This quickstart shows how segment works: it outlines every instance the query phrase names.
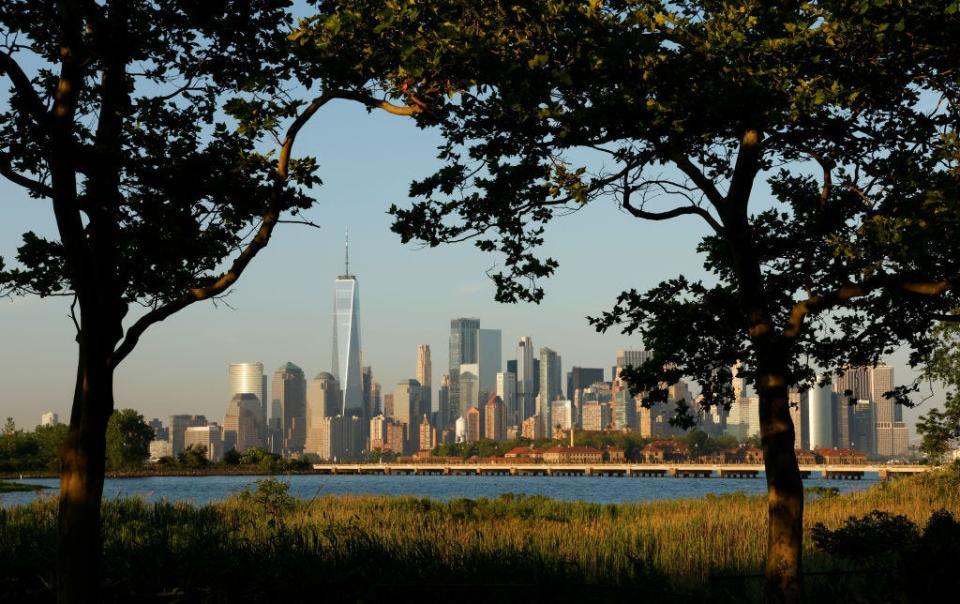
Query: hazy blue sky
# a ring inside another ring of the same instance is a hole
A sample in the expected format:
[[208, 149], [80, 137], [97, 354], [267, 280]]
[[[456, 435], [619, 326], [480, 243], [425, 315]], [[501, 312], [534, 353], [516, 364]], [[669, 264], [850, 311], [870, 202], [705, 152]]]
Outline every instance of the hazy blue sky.
[[[300, 135], [295, 153], [318, 156], [323, 186], [316, 191], [317, 205], [304, 216], [323, 226], [322, 230], [280, 224], [268, 248], [258, 256], [228, 298], [231, 308], [199, 303], [152, 328], [117, 373], [117, 406], [138, 408], [147, 418], [197, 412], [221, 422], [227, 403], [227, 364], [238, 361], [263, 361], [268, 374], [288, 360], [300, 365], [309, 376], [331, 369], [332, 281], [343, 268], [344, 230], [350, 228], [351, 270], [359, 277], [362, 341], [366, 360], [387, 392], [398, 380], [414, 376], [417, 344], [432, 346], [435, 384], [446, 370], [449, 319], [460, 316], [480, 317], [482, 327], [502, 329], [505, 361], [514, 357], [517, 337], [530, 335], [536, 347], [549, 346], [562, 354], [564, 372], [574, 365], [610, 368], [617, 349], [643, 345], [637, 338], [595, 333], [584, 317], [610, 307], [621, 290], [631, 287], [646, 288], [680, 273], [696, 278], [702, 274], [701, 261], [693, 251], [704, 228], [698, 218], [686, 218], [660, 223], [639, 222], [620, 211], [612, 200], [600, 200], [570, 216], [559, 218], [548, 229], [546, 251], [560, 261], [559, 274], [546, 282], [547, 295], [542, 305], [501, 305], [493, 302], [493, 286], [484, 274], [498, 259], [467, 244], [430, 249], [403, 246], [389, 228], [391, 220], [385, 212], [391, 202], [406, 204], [409, 180], [429, 174], [438, 164], [434, 154], [440, 137], [416, 129], [409, 120], [380, 113], [369, 114], [357, 106], [340, 101], [323, 109]], [[75, 370], [75, 348], [67, 300], [0, 299], [0, 417], [12, 416], [19, 425], [33, 427], [46, 410], [56, 411], [67, 420]], [[6, 206], [0, 226], [0, 255], [10, 261], [25, 229], [52, 236], [54, 227], [49, 203], [31, 199], [5, 180], [0, 182], [0, 202]], [[894, 358], [898, 381], [911, 378], [901, 358]], [[905, 413], [912, 426], [919, 411]]]

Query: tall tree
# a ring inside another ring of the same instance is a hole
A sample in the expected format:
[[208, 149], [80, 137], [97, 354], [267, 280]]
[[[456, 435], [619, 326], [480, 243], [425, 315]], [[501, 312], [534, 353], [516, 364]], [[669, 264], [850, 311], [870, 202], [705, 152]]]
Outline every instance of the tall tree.
[[[501, 254], [504, 269], [494, 275], [499, 301], [542, 300], [541, 279], [555, 272], [556, 261], [536, 255], [550, 218], [589, 203], [616, 203], [626, 215], [646, 222], [689, 216], [701, 219], [707, 234], [700, 245], [709, 282], [678, 276], [647, 292], [624, 291], [613, 310], [591, 320], [599, 328], [641, 334], [655, 358], [625, 375], [646, 406], [667, 401], [666, 385], [688, 376], [702, 385], [702, 406], [730, 406], [732, 395], [730, 366], [742, 362], [741, 375], [757, 387], [768, 493], [767, 599], [794, 602], [802, 598], [803, 490], [796, 458], [788, 392], [817, 382], [816, 370], [876, 362], [903, 341], [911, 347], [915, 364], [931, 349], [930, 327], [957, 303], [959, 240], [956, 33], [959, 24], [956, 3], [695, 1], [433, 2], [428, 5], [371, 0], [324, 1], [296, 35], [309, 66], [322, 72], [339, 60], [338, 82], [355, 90], [386, 90], [390, 97], [419, 105], [418, 124], [439, 127], [447, 140], [440, 153], [444, 168], [411, 186], [413, 207], [391, 209], [402, 241], [418, 240], [432, 246], [472, 239], [480, 250]], [[677, 424], [690, 425], [690, 409], [678, 404]], [[908, 405], [909, 386], [888, 393]], [[765, 178], [772, 196], [754, 192]]]
[[931, 463], [938, 463], [942, 461], [945, 454], [960, 443], [960, 315], [954, 314], [951, 321], [938, 326], [934, 331], [937, 338], [937, 344], [927, 360], [924, 369], [924, 378], [940, 382], [947, 387], [945, 403], [942, 409], [933, 408], [919, 418], [916, 427], [922, 439], [920, 450], [926, 454]]
[[114, 412], [108, 421], [106, 435], [106, 459], [108, 466], [113, 469], [142, 466], [149, 456], [149, 445], [154, 436], [153, 429], [147, 425], [140, 413], [132, 409], [122, 409]]
[[[62, 449], [56, 586], [59, 602], [99, 601], [100, 513], [108, 419], [114, 411], [113, 374], [149, 327], [192, 304], [224, 294], [267, 243], [282, 214], [310, 206], [305, 189], [316, 183], [313, 160], [290, 160], [291, 145], [310, 108], [292, 122], [277, 160], [266, 154], [263, 139], [298, 107], [284, 95], [289, 26], [288, 0], [156, 1], [152, 2], [64, 0], [57, 2], [11, 0], [0, 3], [0, 74], [10, 86], [0, 106], [0, 175], [23, 188], [36, 203], [49, 203], [56, 221], [58, 239], [26, 233], [14, 267], [0, 266], [0, 292], [71, 297], [79, 356], [68, 436]], [[244, 112], [244, 100], [271, 101], [274, 114], [254, 116]]]

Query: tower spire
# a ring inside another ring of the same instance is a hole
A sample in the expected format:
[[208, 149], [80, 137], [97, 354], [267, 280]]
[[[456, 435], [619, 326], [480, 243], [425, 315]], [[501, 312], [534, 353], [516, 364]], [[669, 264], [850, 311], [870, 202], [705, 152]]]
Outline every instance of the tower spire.
[[345, 275], [350, 276], [349, 267], [349, 230], [347, 229], [345, 233]]

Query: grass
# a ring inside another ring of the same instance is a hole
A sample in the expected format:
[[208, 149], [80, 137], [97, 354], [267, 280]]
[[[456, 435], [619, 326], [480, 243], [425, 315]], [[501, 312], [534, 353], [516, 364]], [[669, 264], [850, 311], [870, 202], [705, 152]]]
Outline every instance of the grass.
[[0, 480], [0, 493], [2, 493], [32, 491], [37, 491], [47, 488], [41, 485], [26, 484], [14, 482], [4, 481]]
[[[387, 597], [450, 597], [462, 602], [503, 600], [589, 602], [654, 596], [659, 601], [738, 601], [756, 599], [765, 550], [765, 498], [735, 495], [633, 504], [604, 505], [521, 496], [444, 502], [414, 497], [330, 496], [301, 502], [292, 498], [278, 481], [261, 481], [259, 488], [207, 506], [131, 499], [104, 501], [106, 600], [111, 601], [259, 601], [264, 599], [371, 601]], [[823, 490], [806, 505], [806, 530], [819, 523], [835, 529], [849, 517], [877, 510], [903, 515], [921, 526], [939, 508], [960, 517], [960, 468], [899, 479], [843, 496]], [[22, 602], [51, 600], [56, 504], [49, 497], [24, 506], [0, 509], [0, 593]], [[843, 574], [808, 579], [811, 601], [856, 600], [847, 588]], [[859, 569], [819, 551], [806, 539], [805, 572], [846, 572]]]

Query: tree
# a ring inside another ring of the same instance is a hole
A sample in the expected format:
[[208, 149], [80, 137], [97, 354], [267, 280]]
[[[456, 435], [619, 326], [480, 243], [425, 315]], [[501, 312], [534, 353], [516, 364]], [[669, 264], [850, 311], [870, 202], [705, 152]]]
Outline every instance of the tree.
[[[800, 601], [802, 591], [803, 489], [795, 455], [788, 391], [817, 383], [817, 370], [876, 363], [902, 341], [912, 349], [911, 363], [918, 363], [931, 348], [930, 327], [957, 305], [959, 230], [956, 60], [957, 6], [934, 2], [830, 2], [578, 1], [551, 3], [445, 1], [426, 6], [367, 0], [325, 2], [296, 35], [309, 68], [322, 70], [347, 56], [337, 81], [358, 90], [386, 90], [387, 97], [423, 108], [415, 117], [420, 125], [439, 127], [446, 140], [439, 153], [445, 166], [411, 186], [412, 208], [391, 208], [400, 239], [435, 246], [472, 239], [480, 250], [501, 254], [504, 268], [493, 275], [499, 302], [540, 301], [544, 293], [539, 281], [556, 271], [556, 261], [536, 255], [549, 219], [587, 204], [614, 201], [626, 215], [642, 221], [698, 218], [707, 232], [698, 248], [710, 280], [668, 279], [649, 292], [624, 291], [611, 311], [590, 320], [601, 331], [616, 327], [640, 335], [655, 354], [646, 365], [624, 372], [634, 394], [644, 392], [643, 405], [666, 403], [669, 385], [686, 376], [701, 384], [703, 407], [732, 403], [731, 367], [738, 363], [758, 393], [768, 495], [766, 590], [769, 601]], [[674, 424], [690, 426], [690, 408], [678, 404]], [[911, 386], [888, 393], [908, 405]], [[766, 178], [773, 201], [754, 192]]]
[[960, 373], [960, 323], [950, 322], [938, 326], [934, 331], [937, 338], [937, 345], [927, 361], [924, 371], [925, 378], [942, 382], [948, 389], [943, 410], [934, 408], [920, 418], [916, 425], [917, 431], [922, 437], [921, 450], [933, 464], [942, 461], [945, 454], [960, 441]]
[[202, 468], [209, 465], [209, 461], [207, 455], [208, 451], [206, 445], [191, 445], [178, 454], [178, 461], [180, 465], [190, 468]]
[[[282, 214], [310, 206], [305, 189], [317, 183], [314, 161], [290, 158], [296, 133], [316, 108], [305, 107], [284, 135], [275, 131], [284, 118], [294, 118], [300, 105], [282, 90], [287, 65], [288, 0], [228, 0], [214, 3], [63, 0], [57, 3], [10, 0], [0, 5], [0, 75], [10, 86], [0, 108], [0, 175], [24, 189], [37, 204], [49, 203], [57, 224], [57, 240], [26, 232], [13, 268], [0, 263], [0, 293], [69, 296], [76, 333], [78, 364], [70, 423], [61, 458], [56, 590], [61, 603], [99, 600], [100, 515], [108, 422], [114, 409], [112, 376], [148, 328], [196, 302], [223, 295], [269, 240]], [[255, 116], [245, 113], [244, 98], [270, 103], [273, 111]], [[263, 138], [275, 134], [282, 143], [276, 159], [265, 152]]]
[[106, 457], [108, 467], [112, 469], [134, 468], [142, 466], [149, 456], [149, 446], [154, 437], [153, 429], [147, 425], [140, 413], [132, 409], [124, 409], [113, 412], [108, 422], [106, 434]]

